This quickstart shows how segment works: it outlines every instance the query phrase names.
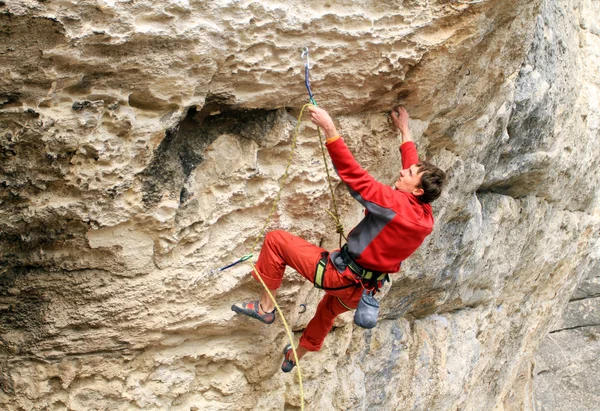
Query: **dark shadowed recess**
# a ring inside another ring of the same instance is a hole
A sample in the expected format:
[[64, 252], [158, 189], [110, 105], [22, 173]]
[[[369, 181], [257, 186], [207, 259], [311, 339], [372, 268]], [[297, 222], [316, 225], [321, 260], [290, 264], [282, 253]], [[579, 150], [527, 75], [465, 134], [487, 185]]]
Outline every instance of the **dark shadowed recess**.
[[203, 162], [205, 150], [222, 135], [231, 134], [255, 141], [260, 144], [261, 139], [275, 124], [277, 120], [277, 111], [258, 109], [248, 110], [236, 109], [227, 104], [227, 100], [223, 98], [214, 96], [206, 99], [206, 103], [199, 112], [195, 106], [189, 109], [185, 118], [176, 126], [167, 130], [164, 138], [154, 153], [151, 163], [142, 174], [144, 195], [143, 200], [145, 206], [149, 208], [155, 206], [162, 198], [166, 194], [173, 198], [179, 198], [179, 202], [184, 202], [186, 198], [184, 184], [192, 172]]
[[6, 364], [17, 355], [27, 355], [39, 340], [44, 337], [43, 325], [44, 321], [43, 315], [47, 303], [41, 292], [34, 289], [20, 290], [15, 286], [17, 278], [24, 276], [35, 267], [19, 267], [8, 270], [1, 270], [0, 275], [0, 389], [6, 394], [14, 394], [14, 382], [10, 373], [5, 371]]

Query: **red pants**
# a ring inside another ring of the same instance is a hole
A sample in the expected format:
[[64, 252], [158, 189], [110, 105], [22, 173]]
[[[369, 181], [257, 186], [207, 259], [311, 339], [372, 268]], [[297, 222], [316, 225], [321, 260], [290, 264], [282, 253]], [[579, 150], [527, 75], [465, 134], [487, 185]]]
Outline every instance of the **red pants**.
[[[309, 243], [303, 239], [283, 231], [272, 231], [267, 234], [257, 262], [256, 267], [267, 287], [272, 290], [280, 288], [286, 264], [290, 266], [308, 280], [314, 282], [316, 266], [325, 250]], [[318, 351], [334, 323], [335, 317], [351, 308], [356, 308], [361, 297], [363, 287], [351, 287], [340, 290], [326, 290], [326, 294], [318, 305], [315, 315], [308, 324], [300, 339], [299, 345], [310, 351]], [[335, 288], [354, 283], [349, 268], [345, 274], [340, 274], [330, 261], [328, 261], [324, 277], [323, 286], [327, 288]], [[252, 275], [256, 278], [256, 274], [253, 269]]]

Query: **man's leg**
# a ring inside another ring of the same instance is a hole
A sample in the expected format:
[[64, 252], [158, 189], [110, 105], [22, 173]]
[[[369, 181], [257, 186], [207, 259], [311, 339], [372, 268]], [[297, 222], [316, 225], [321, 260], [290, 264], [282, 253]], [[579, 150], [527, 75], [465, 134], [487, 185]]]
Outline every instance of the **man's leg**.
[[261, 295], [259, 302], [259, 307], [262, 312], [272, 312], [275, 308], [275, 306], [273, 300], [275, 300], [276, 299], [277, 291], [276, 289], [272, 290], [269, 290], [271, 294], [269, 297], [269, 293], [265, 290], [264, 289]]
[[[341, 304], [337, 297], [326, 294], [319, 303], [315, 315], [308, 324], [300, 339], [299, 344], [296, 348], [296, 353], [299, 360], [309, 351], [319, 351], [322, 345], [324, 340], [331, 329], [337, 316], [342, 313], [349, 310]], [[286, 353], [286, 359], [293, 360], [293, 352]]]
[[318, 305], [315, 315], [308, 324], [299, 341], [299, 346], [303, 348], [307, 351], [319, 351], [327, 335], [333, 326], [336, 317], [349, 309], [341, 303], [338, 297], [326, 294]]
[[[251, 271], [252, 276], [259, 281], [258, 276], [259, 274], [274, 298], [281, 284], [286, 265], [290, 266], [310, 281], [314, 281], [315, 267], [322, 254], [325, 250], [285, 231], [272, 231], [267, 234], [256, 265], [256, 270]], [[273, 312], [274, 304], [266, 290], [263, 290], [258, 304], [251, 303], [244, 303], [243, 307], [237, 306], [231, 307], [234, 311], [251, 316], [264, 322], [272, 323], [270, 316], [268, 321], [264, 321], [265, 316]]]
[[[327, 335], [331, 329], [337, 316], [349, 310], [336, 296], [326, 294], [318, 305], [315, 315], [308, 324], [300, 339], [299, 344], [295, 349], [299, 360], [309, 351], [319, 351]], [[295, 365], [295, 361], [291, 347], [284, 352], [285, 358], [281, 368], [285, 372], [290, 372]], [[354, 299], [354, 292], [352, 292], [352, 299]]]

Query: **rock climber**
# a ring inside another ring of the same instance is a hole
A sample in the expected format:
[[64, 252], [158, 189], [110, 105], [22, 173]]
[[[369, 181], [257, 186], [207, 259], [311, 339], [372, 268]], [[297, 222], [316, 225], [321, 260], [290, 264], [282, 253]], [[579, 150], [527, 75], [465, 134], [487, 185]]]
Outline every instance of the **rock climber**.
[[[434, 222], [430, 203], [439, 197], [447, 176], [441, 169], [426, 161], [419, 161], [417, 151], [408, 126], [409, 115], [403, 107], [395, 107], [390, 114], [394, 124], [402, 134], [400, 149], [402, 160], [402, 167], [393, 188], [377, 181], [365, 170], [361, 168], [338, 133], [332, 119], [324, 109], [309, 105], [311, 121], [325, 132], [326, 147], [339, 176], [347, 186], [352, 196], [366, 209], [364, 219], [348, 234], [347, 243], [340, 249], [329, 252], [285, 231], [274, 231], [267, 233], [256, 266], [257, 270], [274, 298], [282, 282], [285, 267], [289, 265], [318, 288], [325, 290], [325, 295], [318, 305], [315, 316], [311, 319], [301, 337], [296, 352], [299, 360], [309, 351], [318, 351], [334, 323], [335, 318], [342, 313], [356, 308], [361, 297], [363, 289], [378, 290], [388, 273], [398, 272], [402, 261], [409, 257], [432, 231]], [[259, 300], [232, 305], [232, 310], [271, 325], [275, 319], [274, 304], [265, 289]], [[295, 367], [291, 345], [285, 347], [282, 371], [289, 372]], [[257, 275], [253, 270], [252, 275], [257, 279]]]

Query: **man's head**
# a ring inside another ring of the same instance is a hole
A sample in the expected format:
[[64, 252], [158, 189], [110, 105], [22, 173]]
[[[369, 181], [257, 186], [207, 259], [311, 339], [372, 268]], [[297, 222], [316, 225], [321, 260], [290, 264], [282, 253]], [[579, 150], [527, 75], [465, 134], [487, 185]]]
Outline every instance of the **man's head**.
[[426, 161], [422, 161], [406, 169], [401, 170], [399, 177], [394, 186], [396, 190], [412, 193], [423, 203], [431, 203], [440, 196], [443, 187], [447, 178], [445, 172], [440, 169], [436, 166]]

